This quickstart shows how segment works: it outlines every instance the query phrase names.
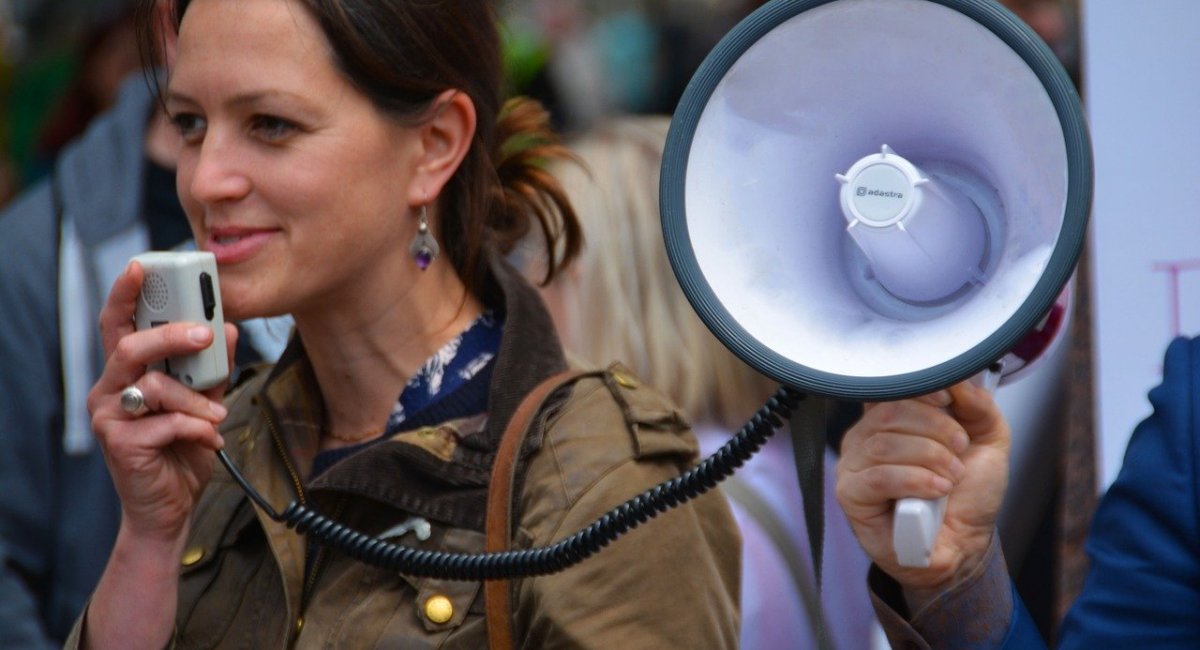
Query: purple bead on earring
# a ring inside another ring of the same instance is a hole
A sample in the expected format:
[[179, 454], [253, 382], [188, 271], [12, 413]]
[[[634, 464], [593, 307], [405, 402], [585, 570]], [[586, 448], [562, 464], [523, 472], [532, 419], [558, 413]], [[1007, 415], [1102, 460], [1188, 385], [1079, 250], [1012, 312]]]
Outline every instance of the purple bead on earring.
[[439, 254], [440, 249], [436, 240], [429, 232], [427, 216], [427, 208], [423, 204], [419, 218], [417, 233], [413, 240], [409, 250], [420, 270], [425, 271]]

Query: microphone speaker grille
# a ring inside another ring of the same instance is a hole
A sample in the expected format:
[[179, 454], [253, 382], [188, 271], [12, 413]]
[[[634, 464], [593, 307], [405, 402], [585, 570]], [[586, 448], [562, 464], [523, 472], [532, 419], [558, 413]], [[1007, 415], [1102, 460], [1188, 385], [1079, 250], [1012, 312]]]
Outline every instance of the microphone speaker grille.
[[167, 281], [161, 274], [150, 272], [145, 274], [141, 292], [141, 297], [146, 306], [152, 310], [158, 312], [162, 311], [167, 307], [169, 300], [169, 291]]

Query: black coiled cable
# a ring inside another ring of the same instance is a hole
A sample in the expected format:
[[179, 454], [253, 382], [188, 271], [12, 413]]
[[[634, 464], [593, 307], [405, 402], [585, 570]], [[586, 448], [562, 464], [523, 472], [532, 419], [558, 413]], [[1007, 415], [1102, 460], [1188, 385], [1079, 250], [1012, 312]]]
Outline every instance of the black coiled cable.
[[518, 578], [556, 573], [586, 559], [625, 533], [654, 517], [706, 492], [731, 475], [765, 444], [768, 438], [789, 419], [804, 395], [786, 386], [780, 388], [729, 441], [695, 467], [634, 497], [600, 517], [589, 526], [553, 544], [539, 548], [472, 554], [425, 550], [383, 541], [340, 524], [294, 501], [281, 513], [274, 510], [234, 466], [223, 449], [217, 452], [222, 463], [254, 503], [271, 518], [302, 534], [309, 534], [320, 543], [369, 564], [416, 577], [471, 581]]

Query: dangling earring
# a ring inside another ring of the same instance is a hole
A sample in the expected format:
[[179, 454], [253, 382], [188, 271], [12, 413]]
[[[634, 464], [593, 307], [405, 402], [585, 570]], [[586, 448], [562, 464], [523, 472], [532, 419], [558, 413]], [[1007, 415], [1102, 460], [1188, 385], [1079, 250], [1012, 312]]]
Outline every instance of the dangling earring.
[[418, 224], [418, 230], [410, 247], [410, 252], [419, 268], [423, 271], [438, 257], [440, 250], [437, 241], [429, 232], [427, 216], [427, 206], [422, 204]]

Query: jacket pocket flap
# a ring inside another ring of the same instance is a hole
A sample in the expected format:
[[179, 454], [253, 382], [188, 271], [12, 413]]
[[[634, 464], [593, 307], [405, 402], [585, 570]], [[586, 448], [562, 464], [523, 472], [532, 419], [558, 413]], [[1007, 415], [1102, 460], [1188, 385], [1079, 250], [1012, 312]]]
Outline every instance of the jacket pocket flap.
[[693, 436], [682, 435], [690, 429], [687, 421], [676, 405], [663, 394], [643, 384], [629, 370], [619, 363], [613, 363], [608, 369], [603, 379], [620, 407], [633, 436], [635, 458], [670, 455], [692, 458], [698, 454], [698, 445]]

